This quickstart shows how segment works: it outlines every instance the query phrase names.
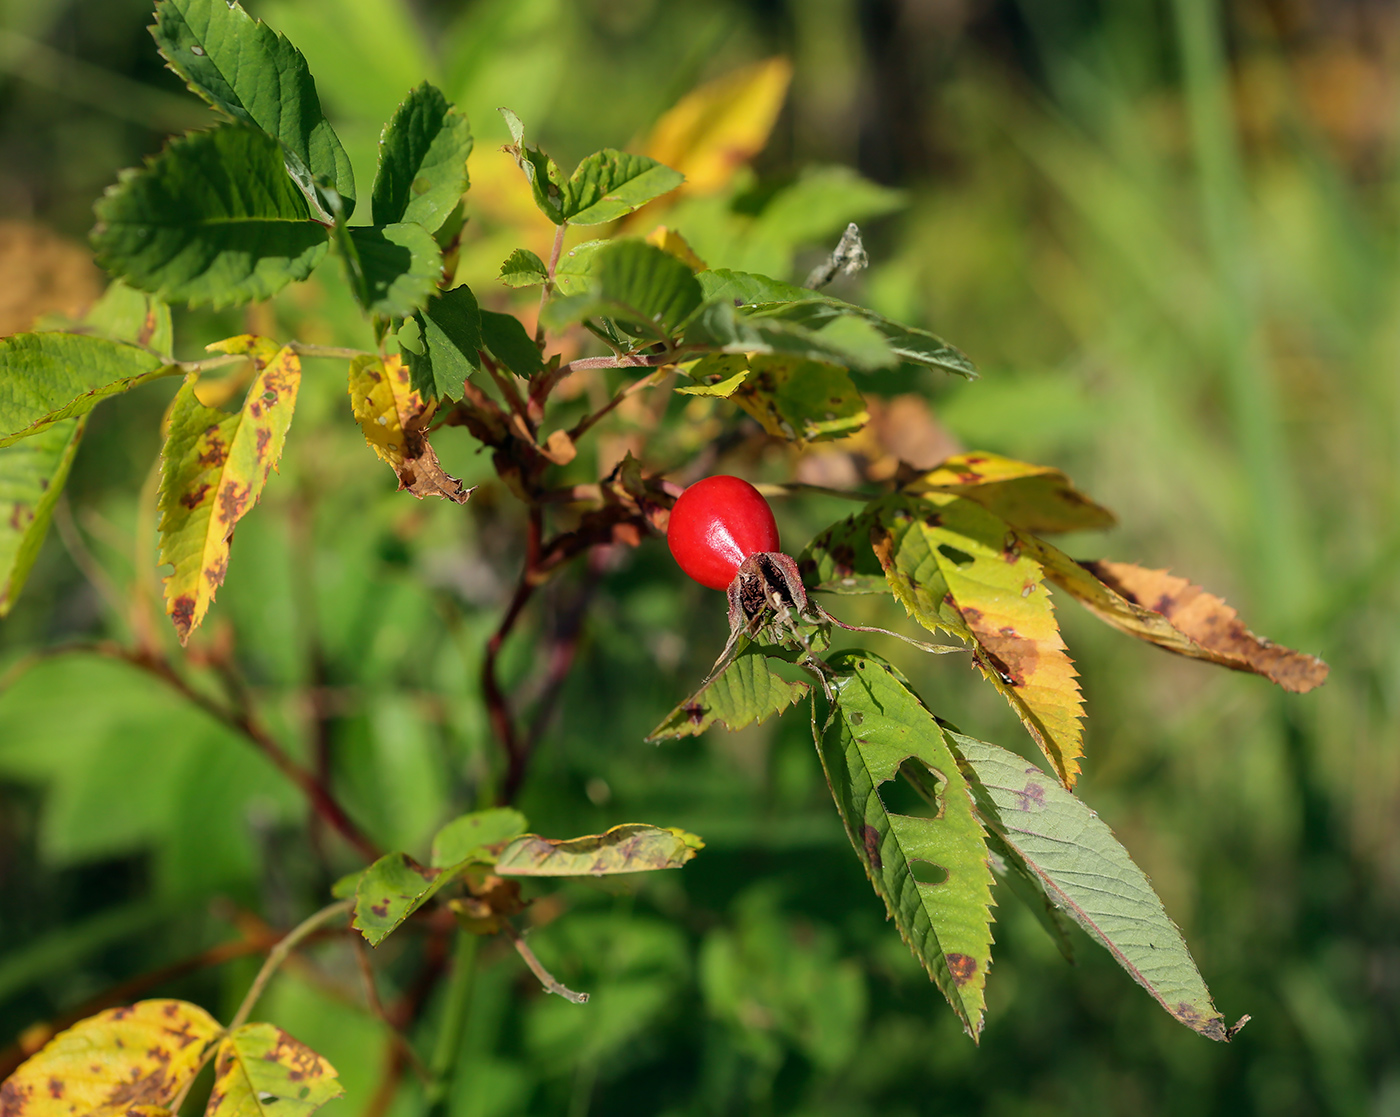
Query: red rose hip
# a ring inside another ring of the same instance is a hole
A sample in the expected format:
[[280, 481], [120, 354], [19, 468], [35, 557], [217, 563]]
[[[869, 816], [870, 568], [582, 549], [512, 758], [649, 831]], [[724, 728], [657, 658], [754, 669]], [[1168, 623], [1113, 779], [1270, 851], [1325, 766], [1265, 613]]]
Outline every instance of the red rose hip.
[[693, 579], [713, 589], [725, 590], [733, 580], [741, 564], [754, 553], [779, 551], [780, 545], [778, 531], [773, 514], [765, 498], [750, 483], [732, 476], [719, 475], [706, 478], [688, 487], [677, 500], [671, 512], [667, 534], [669, 548], [683, 571]]

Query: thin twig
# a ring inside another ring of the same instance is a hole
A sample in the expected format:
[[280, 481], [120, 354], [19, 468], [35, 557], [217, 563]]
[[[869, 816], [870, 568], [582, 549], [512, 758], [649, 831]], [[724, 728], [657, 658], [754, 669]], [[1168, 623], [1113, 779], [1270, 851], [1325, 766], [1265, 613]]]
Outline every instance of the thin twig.
[[586, 1004], [591, 997], [588, 993], [574, 992], [555, 979], [540, 962], [524, 941], [521, 935], [510, 922], [502, 919], [502, 927], [513, 941], [513, 945], [533, 974], [539, 979], [546, 991], [560, 996], [576, 1004]]
[[[270, 980], [296, 946], [320, 927], [338, 916], [348, 913], [356, 902], [352, 898], [335, 902], [321, 909], [306, 919], [286, 935], [274, 946], [226, 1030], [232, 1033], [244, 1024]], [[178, 1105], [171, 1108], [178, 1111]]]
[[513, 717], [509, 704], [497, 677], [497, 664], [501, 648], [539, 584], [536, 573], [542, 551], [543, 511], [537, 506], [530, 508], [526, 553], [521, 575], [516, 590], [501, 622], [487, 642], [482, 668], [481, 681], [492, 727], [506, 755], [507, 771], [503, 786], [502, 801], [507, 803], [523, 779], [524, 766]]
[[660, 380], [664, 378], [666, 371], [665, 366], [628, 385], [616, 393], [603, 407], [580, 420], [568, 433], [570, 440], [576, 442], [590, 429], [610, 413], [627, 398], [638, 392], [654, 386]]
[[557, 226], [554, 240], [547, 266], [547, 280], [542, 286], [535, 341], [543, 354], [545, 346], [545, 334], [543, 322], [544, 311], [554, 287], [555, 276], [562, 252], [567, 226], [567, 222]]
[[626, 354], [619, 356], [607, 356], [580, 358], [560, 366], [556, 374], [561, 378], [571, 372], [592, 369], [605, 369], [635, 367], [657, 367], [676, 362], [678, 357], [683, 357], [687, 350], [681, 348], [672, 350], [659, 354]]

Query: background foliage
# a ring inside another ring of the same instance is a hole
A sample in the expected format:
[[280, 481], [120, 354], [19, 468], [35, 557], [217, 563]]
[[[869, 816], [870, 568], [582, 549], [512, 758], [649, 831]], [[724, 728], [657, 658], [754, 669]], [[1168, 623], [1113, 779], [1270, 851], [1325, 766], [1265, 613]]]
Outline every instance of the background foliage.
[[[481, 957], [452, 1113], [1400, 1113], [1400, 755], [1395, 748], [1400, 685], [1400, 383], [1396, 377], [1396, 17], [1382, 5], [1136, 0], [1111, 4], [773, 2], [269, 0], [247, 4], [301, 45], [362, 182], [368, 184], [379, 125], [425, 76], [468, 112], [478, 139], [462, 278], [484, 293], [530, 219], [495, 107], [510, 104], [561, 164], [638, 135], [694, 83], [782, 51], [794, 61], [791, 97], [751, 179], [673, 215], [707, 262], [801, 278], [852, 214], [776, 203], [812, 163], [846, 162], [902, 195], [862, 188], [872, 260], [861, 301], [949, 336], [979, 363], [979, 383], [930, 378], [937, 425], [891, 397], [857, 448], [826, 444], [798, 463], [756, 435], [729, 449], [736, 472], [846, 483], [936, 439], [1058, 465], [1121, 516], [1108, 555], [1172, 567], [1226, 596], [1259, 631], [1330, 661], [1330, 683], [1310, 699], [1134, 646], [1064, 608], [1091, 714], [1083, 792], [1152, 877], [1227, 1015], [1255, 1018], [1228, 1048], [1182, 1030], [1081, 936], [1073, 972], [1025, 911], [1003, 905], [982, 1047], [974, 1048], [889, 928], [848, 850], [800, 717], [656, 748], [641, 741], [723, 644], [722, 599], [681, 578], [657, 540], [558, 586], [504, 654], [517, 679], [592, 595], [581, 653], [519, 804], [561, 832], [594, 833], [623, 818], [653, 818], [704, 835], [707, 849], [684, 871], [624, 893], [576, 885], [532, 909], [532, 946], [563, 982], [594, 994], [586, 1010], [544, 995], [511, 953]], [[154, 990], [227, 1011], [246, 988], [263, 935], [319, 905], [345, 854], [324, 834], [322, 861], [306, 859], [304, 805], [263, 759], [154, 683], [112, 663], [74, 657], [37, 666], [0, 697], [0, 1042], [79, 1008], [113, 984], [244, 935], [247, 957], [170, 976]], [[492, 747], [475, 689], [481, 651], [518, 563], [510, 497], [485, 483], [466, 507], [413, 502], [367, 462], [337, 377], [307, 377], [282, 475], [244, 526], [206, 638], [230, 644], [274, 729], [328, 755], [342, 797], [384, 848], [420, 848], [441, 822], [469, 806]], [[112, 174], [205, 118], [151, 51], [146, 0], [2, 0], [0, 21], [0, 213], [80, 239]], [[0, 669], [64, 640], [125, 634], [158, 593], [141, 505], [171, 384], [153, 384], [97, 410], [25, 597], [0, 628]], [[353, 955], [331, 947], [278, 979], [262, 1011], [336, 1064], [348, 1094], [327, 1111], [414, 1112], [413, 1093], [375, 1094], [393, 1049], [360, 1000]], [[188, 347], [245, 330], [335, 344], [370, 344], [339, 272], [329, 269], [255, 311], [182, 313], [176, 333]], [[99, 282], [56, 241], [9, 223], [0, 227], [0, 331], [90, 298]], [[935, 708], [978, 736], [1013, 746], [1018, 727], [960, 667], [881, 646]], [[777, 507], [791, 549], [846, 509], [812, 498]], [[441, 441], [443, 467], [471, 485], [491, 475], [463, 442]], [[614, 436], [617, 457], [648, 419], [637, 413]], [[596, 58], [626, 58], [597, 81]]]

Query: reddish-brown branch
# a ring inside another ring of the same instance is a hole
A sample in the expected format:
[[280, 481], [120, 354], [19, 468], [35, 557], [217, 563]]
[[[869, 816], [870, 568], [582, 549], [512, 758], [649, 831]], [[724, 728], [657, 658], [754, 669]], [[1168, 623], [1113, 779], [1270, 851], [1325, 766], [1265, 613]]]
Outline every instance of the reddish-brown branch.
[[524, 774], [523, 759], [509, 702], [500, 684], [497, 672], [500, 650], [539, 584], [536, 572], [540, 559], [543, 529], [543, 512], [537, 505], [530, 509], [526, 550], [522, 571], [515, 593], [499, 625], [487, 642], [482, 668], [481, 683], [492, 727], [505, 755], [507, 769], [501, 798], [503, 803], [510, 800], [504, 788], [518, 788]]

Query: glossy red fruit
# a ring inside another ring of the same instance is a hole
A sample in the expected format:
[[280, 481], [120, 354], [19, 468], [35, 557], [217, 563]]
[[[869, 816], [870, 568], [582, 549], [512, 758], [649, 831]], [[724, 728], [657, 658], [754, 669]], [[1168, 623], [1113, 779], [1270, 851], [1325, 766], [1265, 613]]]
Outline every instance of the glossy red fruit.
[[699, 481], [685, 490], [671, 510], [667, 538], [671, 552], [685, 573], [703, 585], [720, 590], [727, 588], [743, 562], [755, 553], [780, 550], [779, 534], [772, 511], [765, 498], [749, 483], [733, 476], [717, 475]]

